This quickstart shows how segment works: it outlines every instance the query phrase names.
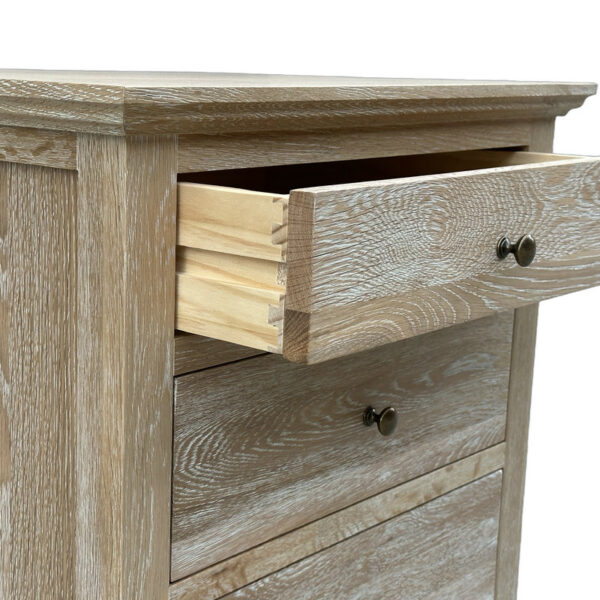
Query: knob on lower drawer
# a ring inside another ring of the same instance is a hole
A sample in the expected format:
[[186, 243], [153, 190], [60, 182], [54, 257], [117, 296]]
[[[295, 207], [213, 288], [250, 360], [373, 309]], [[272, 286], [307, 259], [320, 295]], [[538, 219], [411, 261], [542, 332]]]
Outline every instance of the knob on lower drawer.
[[363, 421], [366, 426], [370, 426], [376, 423], [379, 431], [382, 435], [387, 436], [391, 435], [396, 429], [398, 421], [398, 415], [394, 407], [388, 407], [384, 409], [378, 414], [373, 407], [368, 407], [363, 414]]
[[529, 266], [532, 262], [536, 253], [536, 242], [533, 236], [529, 234], [526, 234], [519, 238], [516, 243], [511, 243], [508, 237], [504, 236], [498, 241], [496, 250], [498, 258], [503, 259], [507, 257], [510, 253], [514, 254], [517, 263], [523, 267]]

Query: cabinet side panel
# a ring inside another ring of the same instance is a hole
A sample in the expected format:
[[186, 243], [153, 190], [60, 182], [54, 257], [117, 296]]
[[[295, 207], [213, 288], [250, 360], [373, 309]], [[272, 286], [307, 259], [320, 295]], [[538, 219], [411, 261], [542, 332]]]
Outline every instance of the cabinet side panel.
[[75, 294], [76, 268], [75, 252], [77, 175], [73, 172], [18, 164], [0, 163], [0, 589], [0, 598], [37, 599], [74, 598], [75, 482], [75, 413], [76, 409]]

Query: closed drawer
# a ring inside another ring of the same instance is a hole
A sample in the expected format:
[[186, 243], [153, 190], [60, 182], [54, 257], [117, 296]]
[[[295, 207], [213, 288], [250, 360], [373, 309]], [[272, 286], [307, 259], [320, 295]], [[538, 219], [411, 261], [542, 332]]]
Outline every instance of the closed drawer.
[[[504, 441], [513, 316], [508, 312], [439, 331], [415, 339], [317, 365], [296, 365], [271, 354], [177, 378], [175, 395], [172, 542], [172, 578], [176, 580], [370, 496]], [[363, 423], [363, 413], [369, 405], [379, 410], [392, 405], [398, 413], [398, 427], [392, 435], [385, 437]]]
[[[194, 183], [179, 184], [179, 210], [177, 328], [281, 354], [293, 361], [318, 362], [534, 302], [600, 283], [600, 163], [598, 159], [563, 157], [533, 153], [486, 151], [365, 161], [300, 169], [283, 168], [255, 169], [199, 178], [208, 181], [229, 181], [258, 191]], [[538, 252], [531, 266], [520, 267], [511, 256], [500, 261], [495, 248], [503, 235], [514, 241], [526, 234], [534, 236]], [[311, 183], [335, 184], [310, 188]]]
[[356, 600], [381, 600], [387, 598], [398, 600], [426, 599], [431, 600], [493, 600], [495, 596], [495, 575], [502, 474], [498, 471], [477, 481], [401, 515], [301, 561], [225, 597], [223, 599], [268, 600], [314, 600], [333, 599]]

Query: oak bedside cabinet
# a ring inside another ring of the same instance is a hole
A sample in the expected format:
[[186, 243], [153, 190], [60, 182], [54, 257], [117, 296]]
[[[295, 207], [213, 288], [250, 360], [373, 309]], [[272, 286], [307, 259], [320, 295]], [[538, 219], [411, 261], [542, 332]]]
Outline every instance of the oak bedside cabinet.
[[218, 600], [514, 599], [516, 594], [529, 408], [538, 301], [600, 284], [600, 159], [552, 155], [553, 122], [596, 92], [593, 84], [362, 79], [211, 74], [1, 71], [0, 84], [0, 599]]

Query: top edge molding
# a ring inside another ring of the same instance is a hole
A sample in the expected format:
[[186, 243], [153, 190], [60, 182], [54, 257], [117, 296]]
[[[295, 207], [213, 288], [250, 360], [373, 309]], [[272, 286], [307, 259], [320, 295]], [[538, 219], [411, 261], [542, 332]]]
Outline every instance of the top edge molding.
[[330, 129], [383, 127], [455, 122], [553, 118], [581, 105], [598, 87], [592, 83], [437, 80], [200, 73], [41, 71], [0, 70], [0, 124], [73, 132], [116, 135], [222, 134]]

